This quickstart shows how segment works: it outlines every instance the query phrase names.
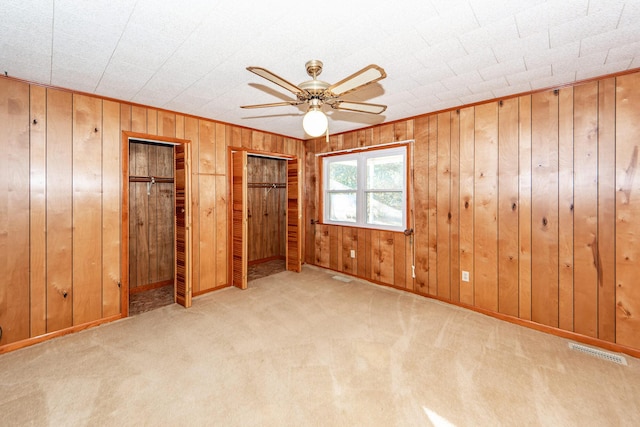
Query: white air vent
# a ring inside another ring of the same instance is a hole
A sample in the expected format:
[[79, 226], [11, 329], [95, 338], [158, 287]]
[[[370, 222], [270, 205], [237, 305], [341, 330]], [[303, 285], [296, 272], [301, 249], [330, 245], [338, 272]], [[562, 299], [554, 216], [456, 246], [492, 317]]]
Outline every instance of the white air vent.
[[335, 275], [331, 277], [335, 280], [341, 281], [347, 283], [351, 282], [353, 280], [350, 278], [345, 276]]
[[574, 343], [569, 343], [569, 348], [598, 358], [604, 360], [626, 366], [628, 365], [626, 359], [622, 356], [605, 351]]

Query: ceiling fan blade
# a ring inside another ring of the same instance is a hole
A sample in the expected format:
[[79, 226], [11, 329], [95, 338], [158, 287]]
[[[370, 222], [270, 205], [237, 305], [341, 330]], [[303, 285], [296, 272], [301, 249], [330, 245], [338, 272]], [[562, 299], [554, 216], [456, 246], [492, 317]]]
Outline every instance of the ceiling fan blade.
[[332, 108], [339, 110], [344, 110], [351, 111], [368, 113], [373, 114], [380, 114], [386, 110], [387, 106], [378, 104], [365, 103], [346, 101], [337, 101], [330, 104]]
[[272, 82], [293, 93], [297, 96], [304, 93], [303, 89], [302, 89], [269, 71], [261, 67], [247, 67], [247, 70], [256, 74]]
[[305, 102], [301, 101], [295, 101], [290, 101], [274, 103], [261, 104], [251, 105], [241, 106], [241, 108], [250, 109], [254, 108], [275, 107], [280, 106], [299, 105]]
[[378, 81], [386, 77], [386, 72], [380, 67], [374, 64], [368, 66], [338, 82], [328, 87], [326, 91], [337, 97], [353, 91], [370, 84]]

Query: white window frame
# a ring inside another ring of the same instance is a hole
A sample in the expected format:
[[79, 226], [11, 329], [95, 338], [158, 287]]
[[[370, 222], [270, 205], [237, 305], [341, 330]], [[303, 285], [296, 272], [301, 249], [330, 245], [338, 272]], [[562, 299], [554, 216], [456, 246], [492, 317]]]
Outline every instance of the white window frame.
[[[404, 145], [387, 148], [365, 150], [344, 154], [338, 154], [323, 157], [322, 167], [323, 173], [322, 191], [323, 203], [323, 223], [337, 225], [393, 231], [404, 231], [407, 227], [407, 198], [408, 194], [407, 181], [407, 159], [408, 145]], [[366, 205], [367, 193], [371, 192], [398, 191], [397, 189], [384, 189], [366, 190], [367, 168], [367, 160], [372, 158], [393, 156], [394, 155], [401, 155], [403, 164], [402, 179], [402, 223], [397, 226], [374, 224], [367, 223], [366, 212]], [[342, 191], [329, 191], [329, 165], [333, 162], [349, 160], [357, 159], [357, 187], [355, 191], [356, 195], [356, 222], [351, 222], [335, 221], [330, 219], [330, 213], [331, 209], [329, 193], [340, 193]]]

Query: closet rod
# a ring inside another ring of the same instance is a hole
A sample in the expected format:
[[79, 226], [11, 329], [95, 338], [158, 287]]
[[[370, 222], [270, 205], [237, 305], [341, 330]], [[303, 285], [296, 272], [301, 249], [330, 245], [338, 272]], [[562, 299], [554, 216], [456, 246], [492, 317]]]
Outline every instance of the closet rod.
[[174, 183], [174, 178], [168, 177], [145, 176], [130, 176], [129, 178], [129, 182], [144, 182], [165, 183]]
[[272, 183], [260, 182], [256, 182], [254, 183], [247, 183], [247, 187], [250, 188], [284, 188], [286, 187], [286, 183]]

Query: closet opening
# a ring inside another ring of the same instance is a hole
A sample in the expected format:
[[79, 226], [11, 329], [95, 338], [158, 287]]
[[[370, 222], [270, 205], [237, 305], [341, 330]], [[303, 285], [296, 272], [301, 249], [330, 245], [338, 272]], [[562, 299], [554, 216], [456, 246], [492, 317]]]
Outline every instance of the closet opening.
[[129, 145], [129, 314], [134, 315], [174, 303], [174, 224], [173, 217], [174, 197], [174, 168], [173, 145], [130, 139]]
[[229, 232], [229, 284], [246, 290], [249, 281], [285, 270], [300, 272], [302, 259], [301, 236], [302, 231], [301, 186], [301, 171], [300, 160], [292, 156], [277, 155], [229, 147], [229, 176], [230, 190], [229, 217], [231, 226]]
[[248, 281], [274, 274], [285, 270], [286, 251], [286, 179], [287, 161], [283, 159], [252, 155], [248, 155], [247, 162], [247, 195], [248, 239]]
[[191, 237], [190, 192], [190, 141], [173, 138], [155, 137], [123, 131], [122, 232], [122, 314], [126, 316], [138, 314], [175, 303], [188, 307], [191, 305], [191, 281], [190, 258]]

